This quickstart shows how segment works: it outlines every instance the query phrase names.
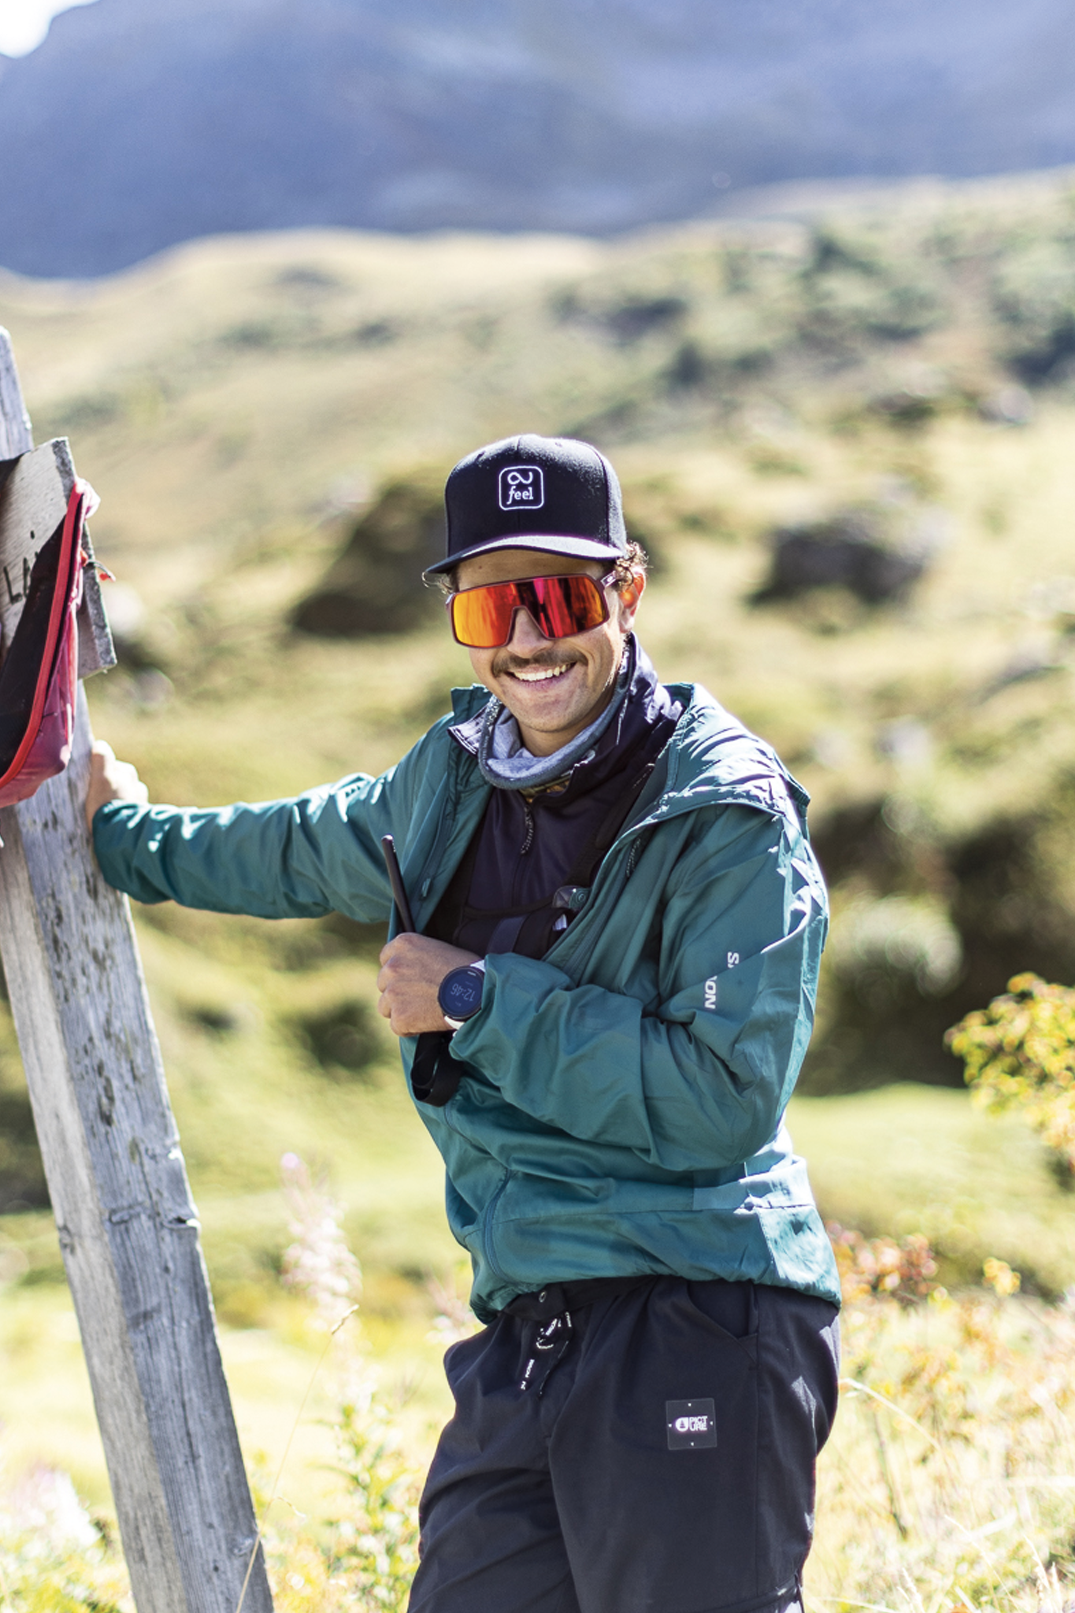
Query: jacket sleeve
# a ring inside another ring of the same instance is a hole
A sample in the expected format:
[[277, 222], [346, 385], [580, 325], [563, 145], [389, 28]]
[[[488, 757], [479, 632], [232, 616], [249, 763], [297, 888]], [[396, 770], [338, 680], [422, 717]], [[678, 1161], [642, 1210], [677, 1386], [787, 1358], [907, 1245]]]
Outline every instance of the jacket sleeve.
[[[669, 876], [659, 926], [655, 1000], [651, 1003], [593, 984], [578, 984], [550, 963], [507, 954], [488, 959], [482, 1010], [455, 1035], [452, 1052], [473, 1065], [512, 1103], [538, 1120], [575, 1136], [631, 1150], [653, 1165], [678, 1172], [722, 1168], [747, 1160], [772, 1139], [796, 1078], [812, 1028], [818, 966], [827, 926], [824, 884], [808, 844], [796, 826], [748, 806], [699, 810], [697, 827]], [[644, 856], [633, 878], [644, 878]]]
[[366, 923], [388, 919], [392, 900], [379, 840], [386, 832], [406, 836], [422, 804], [414, 795], [434, 770], [415, 765], [416, 747], [394, 768], [376, 779], [360, 773], [292, 799], [250, 805], [242, 803], [218, 809], [183, 809], [116, 802], [100, 807], [93, 820], [94, 848], [105, 880], [145, 904], [171, 899], [190, 907], [271, 918], [320, 916], [335, 910]]

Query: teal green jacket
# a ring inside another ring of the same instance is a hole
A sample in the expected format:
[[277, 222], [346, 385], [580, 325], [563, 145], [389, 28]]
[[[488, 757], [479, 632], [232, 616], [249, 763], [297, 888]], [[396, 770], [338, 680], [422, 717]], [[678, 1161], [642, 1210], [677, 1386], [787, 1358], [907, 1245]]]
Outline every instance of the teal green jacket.
[[[445, 1108], [416, 1107], [446, 1162], [448, 1222], [474, 1261], [474, 1309], [485, 1321], [517, 1295], [556, 1281], [649, 1273], [748, 1280], [798, 1289], [840, 1303], [833, 1254], [782, 1118], [809, 1039], [827, 914], [824, 885], [804, 831], [805, 796], [773, 754], [698, 686], [672, 685], [685, 714], [569, 928], [540, 961], [509, 953], [488, 958], [481, 1011], [453, 1036], [453, 1051], [469, 1072]], [[362, 922], [389, 921], [393, 909], [379, 839], [393, 833], [419, 930], [429, 919], [479, 822], [489, 795], [474, 758], [450, 736], [449, 726], [472, 717], [490, 696], [477, 686], [453, 694], [454, 709], [381, 778], [357, 775], [290, 800], [205, 811], [111, 803], [94, 817], [95, 849], [106, 880], [138, 899], [277, 918], [340, 912]], [[416, 1044], [401, 1042], [405, 1067]]]

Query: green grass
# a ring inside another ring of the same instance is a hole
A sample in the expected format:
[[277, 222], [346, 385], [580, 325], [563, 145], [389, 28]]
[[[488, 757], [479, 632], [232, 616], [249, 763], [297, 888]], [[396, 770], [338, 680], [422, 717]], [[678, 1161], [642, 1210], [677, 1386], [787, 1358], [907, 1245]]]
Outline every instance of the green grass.
[[1059, 1613], [1068, 1603], [1075, 1571], [1072, 1548], [1075, 1519], [1075, 1448], [1072, 1311], [967, 1293], [956, 1304], [939, 1292], [933, 1301], [902, 1312], [891, 1302], [852, 1303], [843, 1313], [843, 1391], [834, 1433], [818, 1464], [818, 1534], [806, 1574], [807, 1607], [840, 1610], [876, 1607], [919, 1613], [945, 1608], [994, 1613]]
[[[1063, 1613], [1075, 1578], [1075, 1447], [1072, 1309], [971, 1290], [954, 1299], [941, 1288], [905, 1310], [890, 1298], [858, 1296], [844, 1308], [841, 1403], [834, 1430], [819, 1462], [817, 1534], [804, 1579], [808, 1609], [876, 1607], [918, 1613], [945, 1608], [991, 1613]], [[335, 1613], [364, 1604], [402, 1613], [408, 1573], [390, 1570], [384, 1549], [400, 1538], [413, 1548], [413, 1498], [423, 1452], [410, 1437], [400, 1457], [375, 1455], [383, 1434], [406, 1432], [392, 1391], [376, 1398], [373, 1414], [359, 1413], [342, 1448], [361, 1482], [345, 1486], [327, 1475], [322, 1464], [337, 1454], [328, 1429], [311, 1422], [302, 1427], [275, 1503], [265, 1509], [275, 1464], [266, 1450], [252, 1461], [276, 1604], [282, 1613]], [[66, 1613], [131, 1607], [115, 1545], [65, 1536], [57, 1521], [43, 1530], [0, 1533], [0, 1596], [21, 1613]], [[293, 1378], [306, 1376], [310, 1355], [265, 1333], [224, 1333], [224, 1352], [248, 1453], [251, 1425], [280, 1439], [289, 1420]], [[46, 1311], [39, 1296], [32, 1316], [21, 1302], [6, 1319], [4, 1341], [23, 1400], [39, 1397], [40, 1383], [19, 1377], [26, 1337], [36, 1325], [57, 1372], [72, 1380], [58, 1404], [40, 1396], [40, 1452], [61, 1412], [69, 1462], [91, 1426], [85, 1392], [70, 1350], [71, 1317], [59, 1303]], [[365, 1379], [368, 1367], [344, 1346], [324, 1369], [312, 1407], [340, 1426], [340, 1373]], [[82, 1492], [95, 1516], [93, 1463], [80, 1469]], [[300, 1336], [304, 1314], [296, 1308], [290, 1322]], [[0, 1484], [0, 1518], [9, 1500]]]
[[1075, 1197], [1058, 1182], [1043, 1146], [1016, 1116], [990, 1117], [973, 1105], [966, 1093], [909, 1084], [835, 1098], [795, 1098], [789, 1110], [789, 1123], [797, 1150], [805, 1156], [823, 1216], [871, 1236], [925, 1233], [941, 1258], [942, 1279], [954, 1286], [980, 1281], [985, 1258], [1001, 1258], [1022, 1274], [1026, 1286], [1056, 1297], [1075, 1284]]
[[[910, 1085], [836, 1098], [794, 1100], [788, 1118], [797, 1148], [805, 1157], [825, 1217], [872, 1235], [926, 1232], [941, 1255], [941, 1278], [953, 1287], [979, 1283], [985, 1258], [1001, 1258], [1022, 1274], [1025, 1287], [1055, 1294], [1075, 1284], [1075, 1233], [1071, 1194], [1059, 1188], [1035, 1139], [1016, 1119], [985, 1117], [964, 1094]], [[427, 1338], [437, 1308], [425, 1286], [425, 1273], [465, 1286], [464, 1273], [444, 1224], [441, 1168], [408, 1101], [388, 1082], [384, 1088], [326, 1099], [318, 1118], [306, 1117], [303, 1144], [331, 1165], [334, 1190], [346, 1207], [346, 1229], [364, 1267], [363, 1321], [390, 1393], [407, 1396], [402, 1425], [409, 1455], [417, 1467], [429, 1458], [436, 1427], [450, 1409], [436, 1345]], [[299, 1305], [284, 1294], [275, 1275], [289, 1234], [283, 1195], [269, 1185], [262, 1192], [220, 1191], [218, 1158], [202, 1165], [183, 1128], [209, 1268], [222, 1318], [225, 1361], [246, 1454], [274, 1472], [323, 1338], [310, 1332]], [[33, 1456], [71, 1470], [81, 1493], [98, 1506], [107, 1503], [106, 1483], [74, 1318], [63, 1281], [54, 1233], [45, 1215], [4, 1217], [3, 1238], [26, 1252], [30, 1272], [0, 1300], [0, 1419], [9, 1471]], [[284, 1491], [299, 1508], [323, 1506], [332, 1486], [318, 1470], [330, 1454], [320, 1423], [332, 1365], [320, 1401], [315, 1399], [284, 1482]], [[277, 1139], [254, 1131], [249, 1157], [268, 1183], [275, 1173]], [[296, 1090], [295, 1114], [308, 1106]]]

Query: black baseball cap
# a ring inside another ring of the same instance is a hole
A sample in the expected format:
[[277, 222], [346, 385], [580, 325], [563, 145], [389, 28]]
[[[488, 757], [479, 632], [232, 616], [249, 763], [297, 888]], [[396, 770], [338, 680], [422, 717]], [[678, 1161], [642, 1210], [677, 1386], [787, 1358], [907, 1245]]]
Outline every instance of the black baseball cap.
[[628, 549], [620, 486], [611, 464], [591, 445], [580, 440], [525, 434], [487, 445], [461, 460], [450, 473], [445, 490], [447, 521], [447, 554], [445, 560], [427, 568], [426, 577], [447, 572], [462, 560], [487, 551], [506, 548], [523, 548], [587, 559], [607, 560], [625, 557]]

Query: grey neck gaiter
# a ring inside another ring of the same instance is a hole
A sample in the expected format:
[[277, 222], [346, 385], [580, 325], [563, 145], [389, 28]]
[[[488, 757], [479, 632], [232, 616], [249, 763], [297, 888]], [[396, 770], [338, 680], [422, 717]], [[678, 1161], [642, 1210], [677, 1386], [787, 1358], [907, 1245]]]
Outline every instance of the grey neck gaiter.
[[576, 765], [591, 753], [619, 710], [627, 694], [634, 668], [633, 637], [626, 646], [612, 697], [597, 719], [551, 756], [536, 757], [523, 747], [516, 720], [499, 701], [491, 700], [487, 707], [479, 741], [478, 766], [485, 781], [497, 789], [538, 790], [568, 775]]

